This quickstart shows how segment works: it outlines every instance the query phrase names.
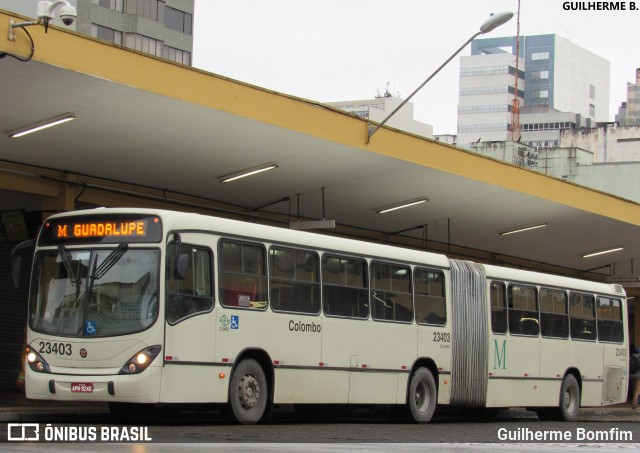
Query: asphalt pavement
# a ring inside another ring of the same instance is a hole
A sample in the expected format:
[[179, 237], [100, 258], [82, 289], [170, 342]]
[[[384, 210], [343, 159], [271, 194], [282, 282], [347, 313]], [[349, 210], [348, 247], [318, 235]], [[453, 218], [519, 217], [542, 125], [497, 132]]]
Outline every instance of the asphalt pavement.
[[[103, 402], [75, 401], [71, 402], [65, 401], [33, 400], [27, 399], [24, 394], [8, 389], [0, 389], [0, 422], [25, 422], [48, 421], [52, 422], [61, 421], [68, 418], [75, 418], [74, 414], [86, 422], [94, 420], [98, 421], [107, 419], [110, 415], [108, 404]], [[579, 421], [636, 422], [640, 422], [640, 409], [633, 410], [630, 403], [625, 403], [600, 407], [579, 409]], [[498, 412], [500, 418], [537, 418], [536, 413], [520, 408], [512, 408]]]

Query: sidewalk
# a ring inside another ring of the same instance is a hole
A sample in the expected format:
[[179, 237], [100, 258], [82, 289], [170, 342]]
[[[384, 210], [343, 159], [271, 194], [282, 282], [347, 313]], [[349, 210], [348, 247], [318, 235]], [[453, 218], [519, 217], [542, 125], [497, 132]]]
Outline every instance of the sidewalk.
[[[70, 415], [77, 415], [84, 420], [90, 419], [95, 420], [106, 420], [110, 415], [108, 404], [103, 402], [29, 400], [22, 394], [12, 390], [0, 389], [0, 422], [54, 421]], [[608, 406], [591, 408], [580, 408], [579, 413], [579, 421], [633, 422], [640, 422], [640, 409], [632, 410], [630, 402]], [[499, 418], [513, 418], [534, 419], [538, 418], [535, 413], [521, 408], [513, 408], [499, 412]]]

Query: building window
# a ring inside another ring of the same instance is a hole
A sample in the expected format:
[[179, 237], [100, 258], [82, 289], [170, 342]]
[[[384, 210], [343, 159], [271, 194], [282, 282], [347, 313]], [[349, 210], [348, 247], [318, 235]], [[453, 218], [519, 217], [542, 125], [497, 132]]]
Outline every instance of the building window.
[[531, 59], [534, 60], [548, 60], [550, 56], [550, 54], [547, 50], [547, 52], [533, 52], [531, 55]]
[[165, 9], [164, 24], [169, 28], [180, 32], [188, 35], [192, 35], [192, 14], [175, 9], [167, 6]]
[[98, 0], [98, 5], [102, 7], [116, 11], [122, 13], [124, 12], [124, 0]]
[[126, 13], [129, 14], [147, 18], [164, 23], [164, 16], [165, 2], [162, 0], [127, 0], [126, 5]]
[[126, 33], [125, 38], [124, 45], [129, 48], [159, 57], [162, 56], [164, 47], [163, 42], [149, 37], [137, 34], [131, 33]]
[[533, 71], [532, 74], [532, 79], [535, 80], [540, 80], [549, 79], [549, 71], [547, 70], [543, 70], [541, 71]]
[[595, 99], [595, 93], [596, 89], [594, 85], [590, 85], [589, 90], [589, 95], [590, 99]]
[[537, 91], [532, 91], [531, 96], [532, 99], [545, 99], [549, 98], [549, 91], [547, 90], [541, 90]]
[[508, 131], [510, 127], [508, 123], [495, 123], [493, 124], [482, 124], [460, 125], [458, 127], [458, 133], [466, 133], [485, 132], [489, 132]]
[[162, 57], [169, 60], [186, 65], [191, 65], [191, 52], [182, 50], [167, 46], [163, 46], [162, 53]]
[[91, 36], [98, 39], [119, 45], [123, 45], [123, 36], [122, 32], [96, 24], [91, 24]]
[[458, 111], [459, 114], [471, 114], [486, 113], [490, 113], [511, 112], [513, 106], [506, 104], [498, 104], [494, 105], [488, 105], [466, 106], [459, 106]]
[[596, 118], [595, 117], [595, 105], [593, 104], [589, 104], [589, 116]]

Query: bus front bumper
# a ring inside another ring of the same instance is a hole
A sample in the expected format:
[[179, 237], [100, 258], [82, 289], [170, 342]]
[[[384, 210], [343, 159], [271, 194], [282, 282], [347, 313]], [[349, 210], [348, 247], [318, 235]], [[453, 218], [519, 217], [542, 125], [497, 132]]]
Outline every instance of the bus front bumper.
[[25, 373], [25, 383], [26, 395], [28, 399], [50, 400], [120, 402], [143, 403], [157, 403], [159, 399], [159, 393], [161, 377], [161, 367], [150, 367], [138, 374], [130, 375], [83, 375], [40, 373], [31, 370], [27, 365]]

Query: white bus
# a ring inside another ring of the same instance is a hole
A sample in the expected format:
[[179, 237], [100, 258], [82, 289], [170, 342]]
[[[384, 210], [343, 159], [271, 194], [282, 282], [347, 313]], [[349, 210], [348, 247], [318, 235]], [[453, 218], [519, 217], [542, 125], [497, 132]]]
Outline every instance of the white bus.
[[598, 406], [626, 401], [628, 382], [626, 295], [620, 286], [449, 259], [442, 255], [195, 214], [156, 210], [110, 208], [55, 214], [45, 222], [37, 239], [29, 304], [25, 394], [31, 399], [108, 401], [113, 409], [132, 408], [131, 404], [226, 403], [237, 421], [250, 425], [265, 418], [274, 404], [402, 405], [415, 422], [430, 422], [437, 404], [464, 407], [495, 408], [519, 406], [536, 409], [540, 415], [576, 420], [578, 406]]

